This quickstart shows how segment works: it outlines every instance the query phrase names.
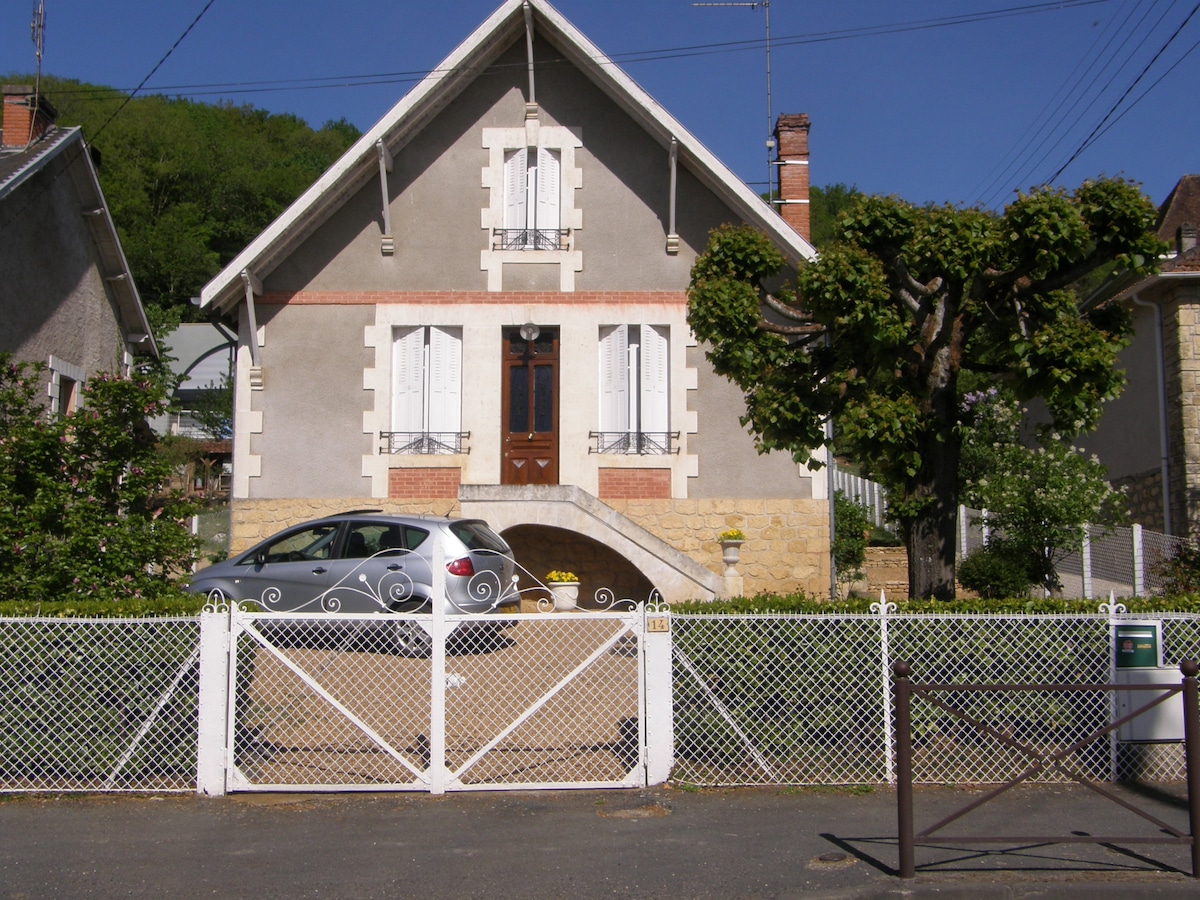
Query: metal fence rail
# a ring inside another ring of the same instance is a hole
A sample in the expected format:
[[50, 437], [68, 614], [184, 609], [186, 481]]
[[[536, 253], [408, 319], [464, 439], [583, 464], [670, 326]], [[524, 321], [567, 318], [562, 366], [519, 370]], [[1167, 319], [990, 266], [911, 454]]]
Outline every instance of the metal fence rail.
[[[1110, 626], [1123, 617], [1030, 615], [1012, 616], [896, 614], [889, 603], [874, 615], [674, 616], [675, 780], [703, 785], [828, 784], [895, 783], [891, 664], [905, 658], [935, 682], [1110, 683], [1116, 680]], [[914, 722], [914, 778], [921, 783], [1001, 783], [1015, 776], [1026, 760], [1004, 744], [985, 746], [966, 733], [954, 718], [925, 709]], [[1015, 736], [1038, 735], [1040, 739], [1066, 745], [1112, 720], [1112, 705], [1104, 692], [1044, 692], [1012, 697], [954, 697], [979, 718], [1000, 722]], [[1175, 780], [1182, 777], [1183, 756], [1180, 745], [1119, 744], [1114, 740], [1082, 755], [1077, 763], [1097, 779]], [[1200, 615], [1179, 614], [1147, 617], [1163, 619], [1164, 663], [1171, 666], [1200, 651]], [[1061, 777], [1049, 770], [1039, 780], [1057, 780]]]
[[197, 691], [200, 620], [193, 618], [146, 619], [0, 619], [0, 791], [194, 791], [197, 772]]

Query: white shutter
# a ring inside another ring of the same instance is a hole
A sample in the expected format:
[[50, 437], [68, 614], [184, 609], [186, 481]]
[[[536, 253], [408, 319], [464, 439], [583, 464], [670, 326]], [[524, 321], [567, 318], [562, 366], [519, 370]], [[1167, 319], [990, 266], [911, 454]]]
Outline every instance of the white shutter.
[[527, 172], [527, 148], [505, 152], [504, 183], [505, 212], [504, 227], [508, 229], [523, 229], [527, 227], [527, 197], [528, 193]]
[[459, 432], [461, 428], [462, 380], [462, 328], [431, 327], [430, 333], [429, 398], [429, 432]]
[[670, 431], [669, 402], [669, 329], [665, 327], [641, 325], [640, 330], [641, 351], [640, 356], [640, 431], [664, 433]]
[[628, 327], [624, 325], [602, 327], [600, 333], [600, 430], [606, 432], [629, 432], [629, 379], [628, 356]]
[[538, 147], [536, 187], [536, 214], [535, 227], [540, 231], [558, 230], [560, 226], [560, 161], [558, 152]]
[[393, 432], [424, 432], [423, 406], [424, 398], [424, 357], [425, 329], [421, 327], [396, 329], [394, 341], [393, 364]]

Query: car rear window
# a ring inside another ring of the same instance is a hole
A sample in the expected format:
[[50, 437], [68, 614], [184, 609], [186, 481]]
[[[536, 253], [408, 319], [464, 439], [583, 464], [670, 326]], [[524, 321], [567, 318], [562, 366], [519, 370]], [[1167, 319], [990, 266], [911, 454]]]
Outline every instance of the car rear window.
[[450, 531], [470, 550], [487, 550], [507, 554], [511, 550], [504, 540], [483, 522], [471, 521], [456, 521], [449, 524]]

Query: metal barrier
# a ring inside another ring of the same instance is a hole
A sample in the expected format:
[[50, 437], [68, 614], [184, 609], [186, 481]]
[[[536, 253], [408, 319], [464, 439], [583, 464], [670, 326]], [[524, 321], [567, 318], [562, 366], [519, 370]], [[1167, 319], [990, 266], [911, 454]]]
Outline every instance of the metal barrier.
[[[1183, 676], [1180, 685], [1146, 684], [968, 684], [910, 683], [911, 665], [902, 660], [894, 663], [895, 687], [898, 840], [900, 878], [915, 877], [914, 849], [916, 845], [949, 842], [969, 844], [1088, 843], [1184, 844], [1191, 847], [1193, 877], [1200, 878], [1200, 714], [1197, 708], [1197, 663], [1187, 659], [1179, 666]], [[1087, 747], [1156, 706], [1180, 694], [1183, 698], [1189, 826], [1187, 834], [1112, 793], [1081, 772], [1071, 761]], [[936, 823], [914, 834], [913, 813], [913, 696], [932, 707], [1025, 757], [1028, 764], [1018, 775]], [[1171, 837], [1070, 835], [1048, 836], [1008, 835], [942, 835], [940, 829], [1048, 768], [1084, 786], [1146, 820]], [[938, 694], [964, 695], [1030, 693], [1076, 694], [1086, 692], [1112, 693], [1116, 691], [1157, 692], [1160, 696], [1064, 746], [1056, 746], [1052, 739], [1039, 745], [1032, 736], [1017, 738], [1011, 732], [933, 695]]]

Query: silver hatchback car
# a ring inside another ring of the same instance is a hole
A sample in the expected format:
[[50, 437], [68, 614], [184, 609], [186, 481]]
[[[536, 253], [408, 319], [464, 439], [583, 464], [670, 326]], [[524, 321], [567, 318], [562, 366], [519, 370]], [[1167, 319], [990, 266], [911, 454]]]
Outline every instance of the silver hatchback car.
[[486, 613], [519, 602], [513, 578], [515, 566], [510, 546], [482, 520], [383, 514], [373, 510], [358, 510], [326, 517], [290, 527], [234, 557], [196, 572], [188, 589], [220, 601], [253, 601], [265, 610], [285, 612], [429, 612], [433, 588], [432, 558], [435, 540], [441, 542], [446, 570], [446, 613]]

